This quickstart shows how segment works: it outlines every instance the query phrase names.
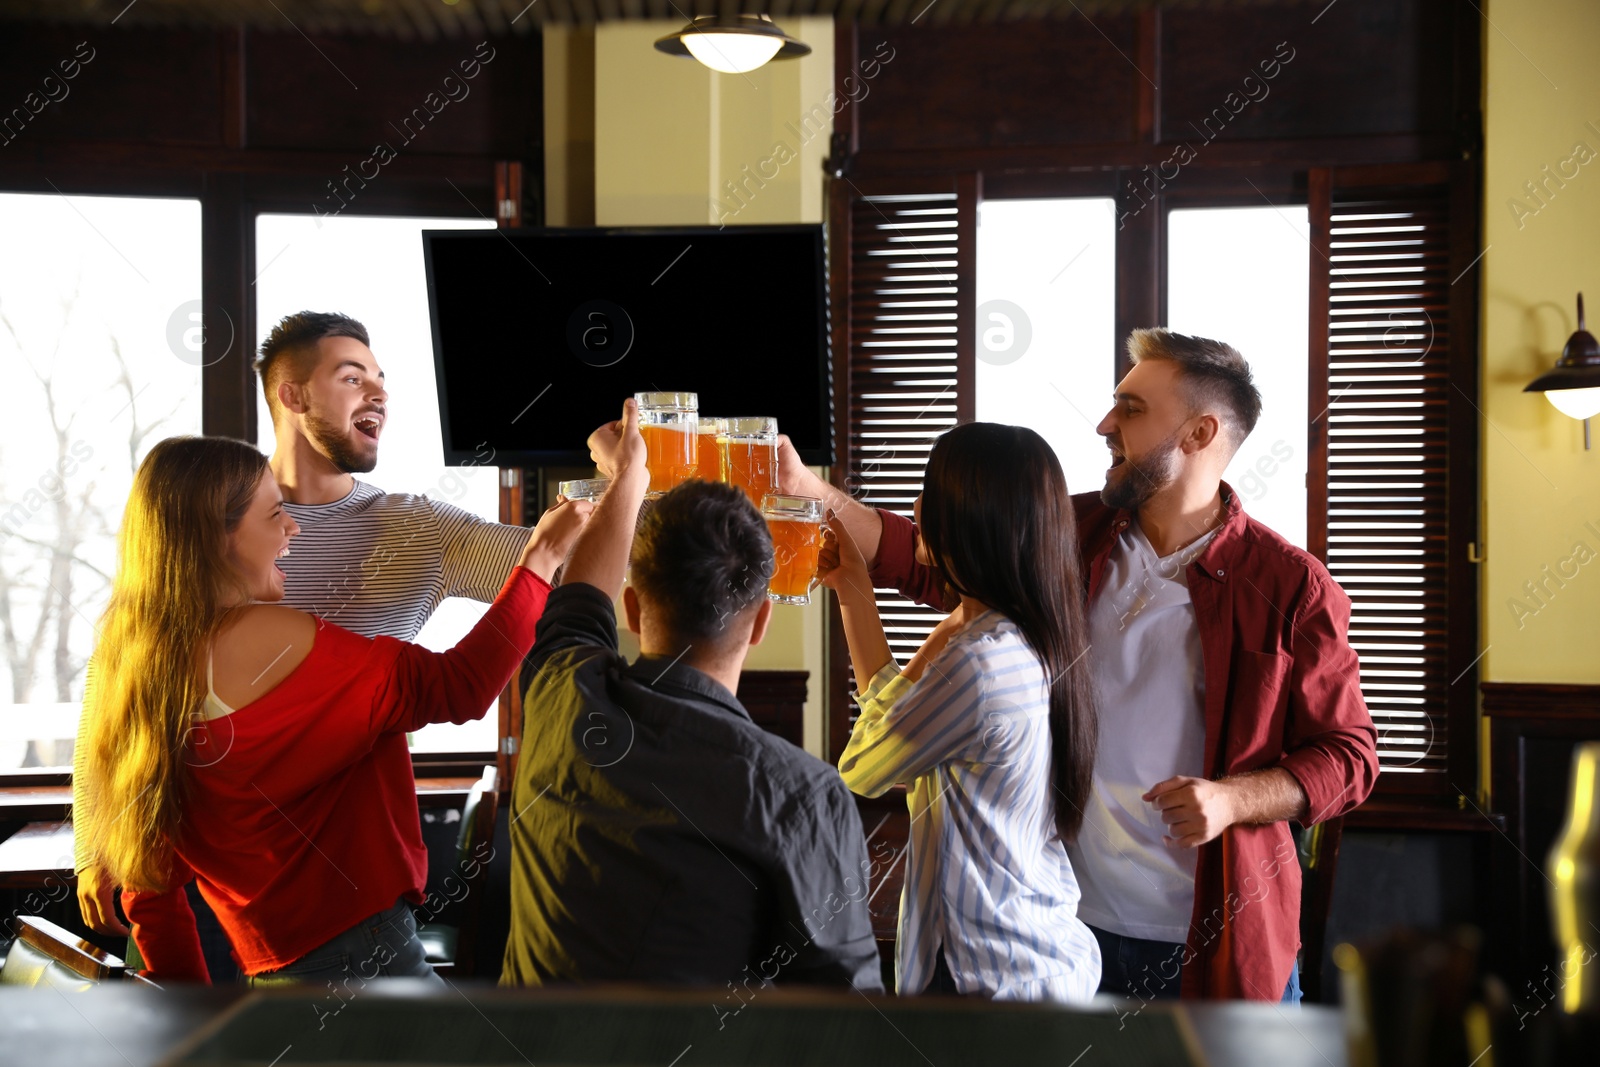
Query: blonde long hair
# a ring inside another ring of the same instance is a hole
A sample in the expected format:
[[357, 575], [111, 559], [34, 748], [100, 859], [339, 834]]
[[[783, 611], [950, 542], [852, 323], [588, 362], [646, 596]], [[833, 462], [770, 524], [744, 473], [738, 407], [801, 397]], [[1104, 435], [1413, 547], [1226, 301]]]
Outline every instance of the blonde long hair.
[[204, 652], [230, 608], [248, 595], [229, 559], [228, 534], [237, 528], [268, 469], [266, 458], [252, 446], [232, 439], [184, 436], [164, 439], [150, 451], [136, 474], [119, 537], [119, 561], [109, 604], [102, 618], [85, 705], [88, 789], [95, 811], [88, 830], [90, 853], [118, 884], [134, 889], [161, 890], [168, 886], [170, 846], [179, 833], [189, 780], [187, 754], [190, 734], [200, 720], [205, 693]]

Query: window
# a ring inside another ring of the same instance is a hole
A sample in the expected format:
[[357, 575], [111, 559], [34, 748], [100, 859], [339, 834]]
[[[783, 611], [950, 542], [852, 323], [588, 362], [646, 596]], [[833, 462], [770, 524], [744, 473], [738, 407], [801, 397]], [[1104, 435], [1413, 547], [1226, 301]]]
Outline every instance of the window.
[[167, 436], [201, 432], [199, 305], [201, 285], [201, 211], [197, 200], [0, 193], [0, 354], [8, 379], [6, 417], [0, 427], [0, 615], [5, 690], [0, 698], [0, 770], [69, 766], [95, 629], [108, 601], [116, 560], [116, 538], [134, 472], [152, 445]]
[[[283, 316], [307, 309], [344, 312], [365, 324], [375, 355], [386, 376], [391, 406], [376, 469], [360, 477], [388, 492], [425, 494], [497, 522], [499, 513], [498, 477], [496, 469], [444, 466], [420, 231], [425, 229], [492, 228], [492, 221], [344, 216], [336, 218], [265, 214], [258, 216], [256, 297], [259, 343]], [[436, 723], [411, 736], [414, 752], [491, 752], [497, 747], [498, 720], [492, 709], [483, 719], [460, 725]], [[441, 604], [416, 640], [435, 651], [449, 649], [482, 617], [486, 605], [454, 597]], [[264, 396], [257, 392], [259, 445], [267, 453], [274, 447], [271, 423]]]
[[1304, 206], [1180, 209], [1168, 214], [1167, 325], [1174, 331], [1226, 341], [1246, 357], [1263, 400], [1262, 417], [1225, 472], [1224, 479], [1235, 489], [1248, 513], [1299, 547], [1306, 546], [1307, 396], [1307, 325], [1310, 243], [1308, 213]]
[[[1362, 688], [1378, 731], [1379, 792], [1435, 803], [1475, 778], [1476, 574], [1464, 563], [1476, 523], [1476, 300], [1470, 279], [1478, 256], [1474, 190], [1466, 167], [1429, 164], [1308, 171], [1306, 206], [1194, 207], [1169, 210], [1161, 227], [1130, 210], [1112, 220], [1098, 197], [1038, 197], [1050, 182], [1031, 178], [1026, 199], [980, 200], [978, 175], [853, 178], [834, 201], [842, 207], [832, 238], [850, 251], [835, 322], [848, 350], [848, 439], [843, 484], [868, 505], [908, 513], [932, 438], [953, 424], [975, 418], [1031, 424], [1055, 445], [1075, 492], [1101, 485], [1104, 449], [1092, 431], [1115, 375], [1119, 330], [1162, 322], [1179, 331], [1226, 340], [1249, 358], [1264, 400], [1263, 417], [1225, 474], [1251, 515], [1319, 558], [1352, 599], [1350, 642], [1360, 657]], [[880, 589], [877, 599], [897, 657], [912, 652], [939, 616]], [[829, 751], [842, 751], [853, 712], [848, 666], [834, 667]], [[1218, 178], [1206, 195], [1233, 205], [1263, 192]]]
[[[971, 341], [957, 325], [972, 315], [971, 272], [975, 198], [957, 182], [937, 180], [874, 194], [872, 184], [848, 202], [848, 224], [831, 241], [833, 262], [846, 260], [847, 312], [835, 314], [835, 358], [845, 360], [834, 381], [844, 383], [849, 407], [840, 462], [846, 491], [867, 505], [910, 516], [933, 439], [960, 420], [971, 419]], [[893, 654], [903, 664], [943, 614], [912, 603], [891, 590], [874, 591]], [[850, 695], [857, 689], [836, 627], [830, 662], [826, 750], [834, 756], [843, 750], [857, 709]]]
[[1095, 428], [1109, 408], [1114, 385], [1112, 364], [1108, 356], [1114, 345], [1115, 265], [1116, 238], [1114, 204], [1110, 198], [1074, 198], [983, 201], [978, 207], [975, 403], [977, 420], [1028, 426], [1042, 435], [1057, 452], [1071, 493], [1097, 491], [1103, 486], [1109, 453]]
[[1313, 270], [1327, 278], [1311, 309], [1324, 328], [1311, 334], [1312, 408], [1310, 478], [1314, 499], [1308, 540], [1353, 601], [1349, 640], [1360, 656], [1363, 691], [1379, 733], [1380, 787], [1391, 792], [1450, 795], [1475, 774], [1476, 687], [1460, 684], [1482, 655], [1477, 646], [1475, 577], [1465, 550], [1475, 524], [1476, 374], [1473, 296], [1469, 285], [1458, 285], [1478, 256], [1472, 202], [1456, 194], [1461, 176], [1442, 166], [1313, 173]]

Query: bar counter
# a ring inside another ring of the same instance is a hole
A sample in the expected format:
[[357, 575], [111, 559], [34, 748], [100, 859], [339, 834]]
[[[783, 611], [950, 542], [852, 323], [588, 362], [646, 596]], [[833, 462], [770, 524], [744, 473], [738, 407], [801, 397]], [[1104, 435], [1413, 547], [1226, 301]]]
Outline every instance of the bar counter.
[[0, 990], [0, 1019], [6, 1020], [1, 1061], [48, 1067], [149, 1067], [167, 1064], [294, 1064], [368, 1062], [443, 1064], [649, 1064], [655, 1067], [831, 1065], [835, 1067], [947, 1067], [991, 1063], [1009, 1067], [1214, 1064], [1238, 1067], [1343, 1067], [1347, 1063], [1340, 1012], [1313, 1006], [1294, 1011], [1268, 1004], [1102, 1005], [1080, 1010], [938, 998], [867, 997], [858, 993], [767, 988], [755, 983], [740, 991], [637, 988], [512, 990], [459, 982], [433, 994], [407, 979], [365, 983], [354, 977], [340, 986], [250, 992], [240, 987], [143, 989], [117, 983], [77, 994], [48, 989]]

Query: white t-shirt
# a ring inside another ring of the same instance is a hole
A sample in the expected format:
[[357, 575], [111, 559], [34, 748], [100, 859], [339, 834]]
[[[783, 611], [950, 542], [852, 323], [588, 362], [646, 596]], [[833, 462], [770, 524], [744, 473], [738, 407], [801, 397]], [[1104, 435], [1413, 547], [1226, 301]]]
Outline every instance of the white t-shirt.
[[1202, 776], [1204, 755], [1204, 680], [1202, 650], [1184, 569], [1215, 536], [1215, 530], [1169, 556], [1159, 558], [1135, 520], [1122, 531], [1107, 560], [1103, 584], [1088, 612], [1092, 643], [1090, 661], [1100, 700], [1099, 747], [1083, 826], [1069, 852], [1082, 892], [1078, 916], [1089, 925], [1124, 936], [1176, 943], [1187, 941], [1193, 904], [1196, 851], [1163, 843], [1167, 828], [1158, 810], [1140, 797], [1154, 785], [1175, 775]]

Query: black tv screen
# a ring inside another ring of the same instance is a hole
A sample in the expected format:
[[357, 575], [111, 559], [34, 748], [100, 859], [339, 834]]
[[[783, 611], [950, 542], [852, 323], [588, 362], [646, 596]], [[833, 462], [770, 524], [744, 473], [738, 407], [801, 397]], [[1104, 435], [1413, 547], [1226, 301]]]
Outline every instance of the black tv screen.
[[807, 464], [833, 463], [833, 421], [824, 237], [820, 224], [742, 227], [423, 231], [445, 463], [515, 467], [587, 464], [586, 438], [599, 424], [618, 415], [624, 398], [641, 391], [695, 391], [702, 416], [774, 415]]

